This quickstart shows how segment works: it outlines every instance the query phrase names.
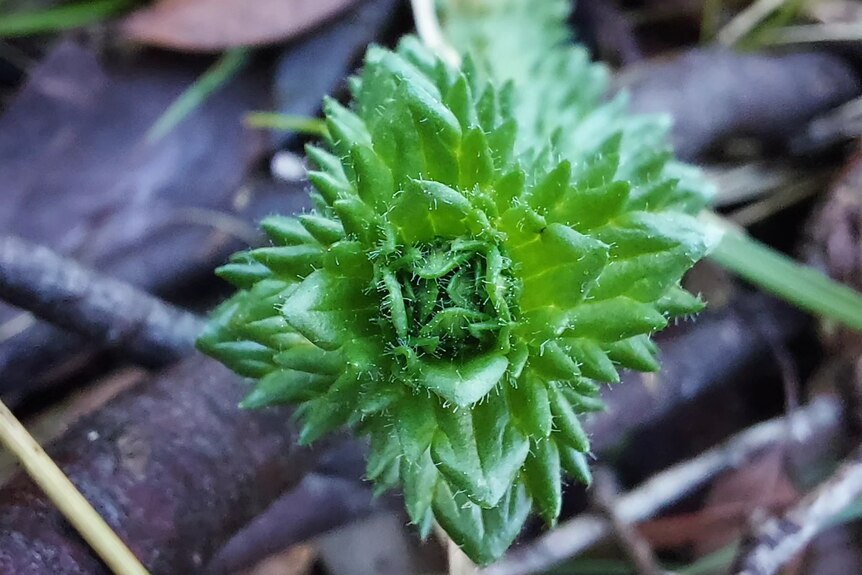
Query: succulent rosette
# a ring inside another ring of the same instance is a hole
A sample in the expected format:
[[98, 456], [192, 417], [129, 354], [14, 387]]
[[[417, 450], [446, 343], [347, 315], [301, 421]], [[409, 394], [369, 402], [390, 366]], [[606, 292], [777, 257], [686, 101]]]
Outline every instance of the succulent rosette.
[[400, 485], [411, 520], [426, 534], [436, 520], [475, 562], [487, 563], [506, 551], [533, 507], [550, 524], [559, 515], [563, 476], [589, 484], [589, 439], [582, 424], [586, 415], [602, 409], [600, 382], [619, 382], [619, 367], [651, 372], [659, 367], [650, 335], [674, 318], [698, 312], [702, 303], [679, 286], [681, 275], [706, 252], [706, 244], [692, 213], [702, 206], [703, 196], [678, 183], [664, 147], [626, 148], [627, 130], [617, 120], [616, 104], [581, 106], [543, 138], [534, 127], [523, 131], [522, 97], [511, 82], [496, 88], [469, 58], [460, 69], [444, 64], [413, 38], [406, 38], [395, 52], [371, 47], [360, 74], [353, 79], [351, 107], [327, 99], [324, 109], [328, 134], [322, 146], [308, 147], [314, 210], [296, 217], [271, 216], [261, 223], [272, 245], [240, 253], [217, 272], [240, 290], [216, 310], [199, 347], [255, 383], [244, 407], [295, 403], [304, 444], [345, 426], [370, 439], [367, 475], [383, 491]]

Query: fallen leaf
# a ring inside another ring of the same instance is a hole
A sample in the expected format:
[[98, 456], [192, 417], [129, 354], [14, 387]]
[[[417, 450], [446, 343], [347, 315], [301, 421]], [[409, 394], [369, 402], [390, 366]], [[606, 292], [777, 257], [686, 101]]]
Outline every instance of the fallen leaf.
[[768, 513], [780, 512], [796, 501], [800, 495], [787, 477], [783, 468], [783, 459], [780, 450], [774, 450], [764, 454], [745, 466], [722, 475], [712, 485], [703, 508], [697, 511], [648, 521], [638, 526], [639, 530], [655, 549], [671, 549], [693, 544], [697, 556], [703, 556], [728, 544], [740, 536], [747, 527], [753, 512]]
[[314, 546], [307, 544], [299, 544], [288, 548], [284, 551], [263, 560], [253, 569], [247, 571], [242, 575], [306, 575], [312, 572], [318, 553]]
[[125, 38], [131, 41], [164, 48], [195, 52], [214, 52], [234, 47], [278, 43], [300, 35], [352, 5], [356, 0], [161, 0], [132, 13], [119, 24]]

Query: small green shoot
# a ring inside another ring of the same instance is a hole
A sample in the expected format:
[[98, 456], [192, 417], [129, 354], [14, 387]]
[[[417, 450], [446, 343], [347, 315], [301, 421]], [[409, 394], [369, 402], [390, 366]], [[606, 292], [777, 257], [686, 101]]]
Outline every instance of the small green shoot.
[[251, 112], [245, 115], [244, 124], [250, 128], [265, 129], [287, 132], [292, 132], [315, 137], [327, 137], [327, 131], [326, 122], [319, 118], [285, 114], [270, 112]]
[[862, 294], [830, 279], [815, 269], [806, 267], [769, 247], [734, 230], [727, 230], [709, 257], [744, 279], [802, 309], [835, 321], [862, 332]]
[[240, 71], [250, 61], [251, 51], [247, 48], [236, 48], [227, 51], [186, 90], [171, 104], [147, 132], [146, 139], [151, 144], [157, 142], [169, 133], [208, 98], [213, 93], [224, 85]]

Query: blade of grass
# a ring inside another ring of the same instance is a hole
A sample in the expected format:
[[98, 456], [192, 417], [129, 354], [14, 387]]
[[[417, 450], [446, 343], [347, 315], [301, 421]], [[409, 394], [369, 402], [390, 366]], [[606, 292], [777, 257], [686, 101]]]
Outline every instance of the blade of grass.
[[1, 400], [0, 402], [0, 441], [21, 463], [26, 472], [43, 491], [113, 572], [119, 575], [148, 575], [146, 570], [123, 542], [83, 496]]
[[246, 65], [250, 58], [251, 50], [247, 48], [236, 48], [227, 51], [169, 106], [153, 125], [147, 133], [146, 140], [150, 143], [155, 143], [169, 133], [214, 92], [225, 84]]
[[251, 128], [266, 129], [289, 132], [294, 132], [311, 136], [323, 137], [327, 135], [327, 129], [325, 121], [319, 118], [284, 114], [268, 112], [250, 112], [245, 115], [244, 120], [244, 124]]
[[131, 8], [136, 5], [136, 0], [92, 0], [86, 2], [76, 3], [38, 11], [5, 14], [0, 17], [0, 37], [7, 38], [54, 32], [83, 26], [101, 21]]
[[718, 263], [746, 280], [804, 310], [827, 318], [862, 332], [862, 294], [830, 279], [815, 269], [807, 267], [734, 229], [727, 223], [722, 222], [717, 224], [724, 229], [724, 233], [713, 249], [709, 257]]
[[727, 46], [731, 46], [735, 44], [750, 33], [754, 28], [781, 7], [787, 0], [757, 0], [750, 5], [738, 14], [726, 25], [717, 33], [716, 37], [720, 43]]
[[723, 0], [705, 0], [703, 4], [701, 22], [700, 41], [705, 43], [714, 37], [720, 23], [721, 14], [724, 8], [724, 4]]

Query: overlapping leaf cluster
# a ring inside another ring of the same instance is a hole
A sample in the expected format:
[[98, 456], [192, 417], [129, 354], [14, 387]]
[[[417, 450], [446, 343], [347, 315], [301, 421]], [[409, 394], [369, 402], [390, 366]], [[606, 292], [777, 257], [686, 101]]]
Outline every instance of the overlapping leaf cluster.
[[666, 137], [671, 122], [669, 117], [657, 115], [631, 115], [626, 113], [627, 97], [621, 93], [605, 104], [609, 84], [607, 67], [591, 62], [587, 48], [573, 42], [567, 24], [572, 4], [570, 0], [445, 0], [441, 2], [446, 32], [458, 49], [473, 59], [482, 78], [500, 85], [512, 81], [518, 104], [514, 112], [519, 124], [520, 150], [527, 150], [553, 137], [556, 148], [563, 157], [575, 159], [595, 152], [610, 132], [624, 135], [619, 149], [620, 159], [616, 177], [624, 181], [648, 170], [662, 173], [655, 183], [672, 180], [676, 182], [674, 193], [679, 204], [692, 214], [701, 207], [713, 192], [698, 170], [675, 160], [669, 150]]
[[[524, 112], [525, 92], [508, 83], [498, 90], [469, 58], [459, 71], [438, 60], [411, 37], [394, 52], [372, 47], [354, 84], [350, 109], [328, 99], [324, 106], [329, 135], [323, 148], [309, 147], [316, 210], [298, 217], [272, 216], [261, 223], [273, 245], [238, 254], [218, 272], [240, 290], [216, 310], [199, 346], [239, 373], [258, 380], [245, 406], [296, 403], [305, 443], [345, 425], [371, 438], [367, 474], [383, 490], [401, 485], [411, 519], [427, 534], [435, 518], [476, 562], [487, 563], [506, 551], [533, 507], [551, 524], [559, 514], [563, 474], [589, 484], [588, 442], [581, 415], [601, 409], [598, 382], [617, 382], [619, 366], [648, 371], [659, 368], [650, 336], [671, 318], [700, 310], [701, 302], [678, 286], [680, 277], [707, 249], [691, 213], [703, 200], [668, 176], [667, 155], [661, 146], [634, 147], [624, 121], [598, 104], [599, 91], [591, 90], [557, 125], [537, 128], [538, 112]], [[569, 70], [589, 79], [597, 72], [584, 60], [576, 60]]]

